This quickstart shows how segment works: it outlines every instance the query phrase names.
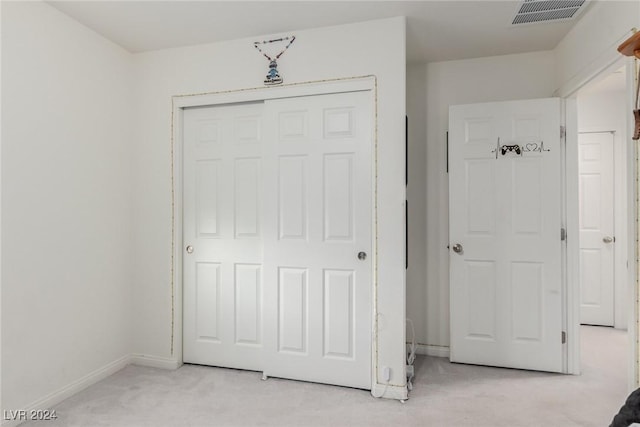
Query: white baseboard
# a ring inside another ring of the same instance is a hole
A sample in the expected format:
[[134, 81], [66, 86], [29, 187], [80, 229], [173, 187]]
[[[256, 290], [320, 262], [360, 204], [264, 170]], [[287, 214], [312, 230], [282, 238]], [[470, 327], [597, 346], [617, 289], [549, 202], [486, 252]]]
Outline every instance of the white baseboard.
[[143, 366], [159, 368], [163, 369], [174, 370], [180, 367], [182, 363], [175, 359], [166, 358], [141, 354], [132, 354], [131, 359], [131, 363], [136, 365]]
[[396, 386], [392, 385], [386, 386], [383, 384], [375, 383], [371, 394], [375, 397], [389, 399], [402, 400], [406, 400], [408, 397], [408, 391], [406, 386]]
[[[27, 415], [33, 410], [49, 410], [64, 400], [92, 385], [119, 371], [131, 363], [131, 355], [126, 355], [106, 365], [55, 391], [45, 396], [26, 406], [25, 410]], [[3, 420], [2, 427], [14, 427], [28, 420]]]
[[418, 344], [417, 347], [416, 353], [422, 355], [437, 357], [450, 358], [450, 348], [447, 346], [438, 346], [434, 345]]

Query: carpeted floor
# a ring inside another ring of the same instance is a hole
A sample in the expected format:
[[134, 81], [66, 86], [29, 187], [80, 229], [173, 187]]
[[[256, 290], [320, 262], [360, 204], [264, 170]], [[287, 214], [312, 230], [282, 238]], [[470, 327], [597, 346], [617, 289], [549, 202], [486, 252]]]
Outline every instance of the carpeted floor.
[[407, 403], [373, 398], [367, 391], [279, 379], [260, 380], [261, 373], [187, 365], [175, 371], [130, 366], [58, 405], [56, 421], [30, 422], [21, 426], [114, 427], [295, 426], [483, 426], [607, 427], [627, 396], [627, 340], [625, 332], [602, 327], [582, 327], [582, 376], [573, 376], [453, 364], [442, 358], [417, 357], [415, 386]]

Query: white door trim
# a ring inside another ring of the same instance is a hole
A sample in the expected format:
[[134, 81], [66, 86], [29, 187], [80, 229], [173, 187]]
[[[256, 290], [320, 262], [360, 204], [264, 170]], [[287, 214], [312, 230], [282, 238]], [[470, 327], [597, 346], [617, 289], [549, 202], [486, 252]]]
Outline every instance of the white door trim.
[[[630, 379], [627, 384], [630, 392], [636, 389], [640, 384], [639, 378], [640, 362], [640, 350], [637, 337], [639, 331], [640, 313], [638, 303], [639, 292], [638, 285], [638, 272], [639, 266], [637, 240], [638, 232], [638, 209], [636, 201], [638, 196], [638, 178], [637, 144], [634, 142], [630, 149], [630, 138], [633, 134], [634, 123], [629, 113], [626, 124], [628, 138], [624, 145], [625, 150], [622, 154], [626, 160], [626, 175], [624, 179], [626, 185], [627, 203], [625, 207], [626, 213], [626, 231], [627, 235], [626, 250], [628, 264], [626, 280], [628, 290], [627, 325], [629, 352], [628, 362]], [[626, 88], [627, 98], [627, 111], [631, 112], [635, 108], [635, 102], [633, 90], [640, 81], [636, 81], [638, 73], [637, 69], [640, 65], [635, 58], [624, 58], [621, 62], [625, 65], [627, 78]]]
[[245, 102], [254, 102], [272, 99], [349, 92], [368, 90], [376, 90], [377, 84], [375, 76], [364, 76], [358, 77], [289, 84], [285, 84], [281, 86], [261, 87], [206, 93], [175, 95], [172, 100], [174, 114], [180, 109], [190, 107], [218, 105]]
[[564, 103], [563, 126], [569, 131], [565, 133], [564, 167], [564, 210], [563, 219], [565, 223], [566, 235], [564, 256], [566, 257], [566, 262], [564, 262], [566, 278], [565, 294], [566, 324], [564, 329], [567, 333], [566, 358], [566, 372], [569, 374], [580, 375], [580, 298], [579, 267], [579, 182], [578, 175], [579, 171], [578, 164], [577, 103], [575, 98], [568, 98]]
[[554, 92], [553, 96], [564, 98], [574, 97], [578, 91], [594, 80], [622, 66], [625, 60], [632, 61], [634, 59], [627, 59], [623, 57], [618, 53], [616, 48], [627, 39], [634, 34], [634, 30], [629, 30], [619, 39], [602, 52], [597, 58], [566, 82]]
[[[183, 112], [185, 108], [191, 107], [220, 105], [244, 102], [257, 102], [272, 99], [362, 91], [372, 91], [373, 96], [372, 115], [373, 134], [372, 149], [372, 257], [372, 364], [372, 390], [376, 390], [386, 383], [377, 377], [378, 368], [377, 357], [378, 352], [377, 291], [377, 273], [378, 269], [377, 246], [378, 241], [377, 226], [378, 201], [377, 194], [377, 114], [377, 80], [375, 76], [356, 77], [291, 84], [274, 87], [261, 87], [218, 92], [176, 95], [172, 97], [171, 125], [172, 129], [171, 143], [172, 222], [171, 283], [171, 353], [180, 366], [183, 362], [182, 346], [183, 342], [183, 269], [182, 262], [184, 241], [182, 228], [183, 194], [183, 172], [182, 168], [183, 156]], [[395, 399], [407, 399], [406, 388], [390, 387], [384, 397]]]

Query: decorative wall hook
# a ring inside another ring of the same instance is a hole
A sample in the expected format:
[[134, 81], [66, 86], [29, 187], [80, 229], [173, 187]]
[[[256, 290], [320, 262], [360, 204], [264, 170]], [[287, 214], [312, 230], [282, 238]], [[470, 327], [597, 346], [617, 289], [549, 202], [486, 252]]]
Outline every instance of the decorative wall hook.
[[617, 50], [622, 54], [626, 56], [634, 56], [638, 59], [640, 59], [640, 32], [636, 32], [634, 28], [634, 34], [627, 39], [621, 44], [619, 46]]

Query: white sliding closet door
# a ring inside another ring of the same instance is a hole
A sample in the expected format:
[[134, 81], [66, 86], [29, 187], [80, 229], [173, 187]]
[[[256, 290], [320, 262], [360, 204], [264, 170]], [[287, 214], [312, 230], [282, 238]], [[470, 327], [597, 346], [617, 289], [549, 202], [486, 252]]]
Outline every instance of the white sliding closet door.
[[366, 388], [371, 386], [372, 282], [372, 112], [370, 91], [271, 100], [264, 103], [209, 107], [184, 110], [184, 362], [262, 371], [271, 376]]
[[369, 92], [352, 93], [266, 101], [265, 109], [265, 131], [271, 136], [265, 143], [265, 181], [270, 196], [265, 198], [265, 276], [269, 278], [265, 288], [265, 302], [270, 308], [266, 313], [265, 345], [268, 364], [264, 371], [269, 375], [366, 388], [371, 387], [371, 282], [372, 172], [371, 153], [372, 131]]
[[190, 109], [184, 111], [184, 209], [183, 236], [185, 247], [183, 262], [184, 280], [183, 286], [184, 306], [183, 358], [185, 362], [262, 371], [263, 331], [263, 262], [262, 185], [263, 103]]

